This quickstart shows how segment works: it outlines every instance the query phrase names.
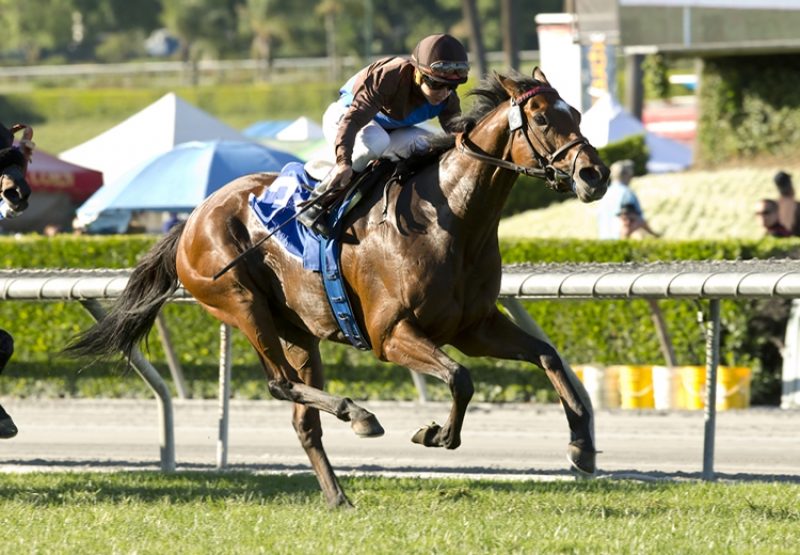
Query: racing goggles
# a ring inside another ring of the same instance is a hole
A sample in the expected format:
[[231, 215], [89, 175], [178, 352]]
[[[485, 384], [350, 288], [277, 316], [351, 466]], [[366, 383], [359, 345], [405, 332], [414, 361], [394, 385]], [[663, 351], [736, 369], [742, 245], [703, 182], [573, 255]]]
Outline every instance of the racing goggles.
[[449, 82], [438, 80], [428, 75], [423, 73], [422, 76], [422, 80], [430, 89], [435, 90], [443, 90], [441, 89], [455, 90], [459, 86], [460, 82], [457, 81]]
[[469, 63], [461, 61], [436, 61], [428, 66], [431, 72], [444, 76], [449, 76], [451, 75], [460, 80], [466, 80], [469, 70]]

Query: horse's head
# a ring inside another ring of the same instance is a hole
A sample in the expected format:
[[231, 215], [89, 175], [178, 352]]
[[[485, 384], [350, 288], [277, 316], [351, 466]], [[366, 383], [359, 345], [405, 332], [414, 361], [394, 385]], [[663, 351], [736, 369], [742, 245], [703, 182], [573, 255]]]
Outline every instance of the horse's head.
[[[0, 124], [0, 196], [11, 210], [12, 214], [24, 211], [28, 205], [28, 199], [31, 193], [30, 188], [25, 178], [26, 168], [34, 146], [31, 140], [32, 131], [28, 126], [15, 125], [9, 130]], [[24, 134], [19, 147], [13, 147], [13, 132], [24, 128]]]
[[510, 145], [510, 156], [513, 163], [524, 168], [534, 168], [526, 173], [545, 178], [550, 186], [562, 192], [573, 190], [581, 201], [588, 202], [600, 199], [605, 193], [609, 176], [609, 170], [600, 158], [596, 150], [580, 132], [580, 113], [561, 98], [556, 90], [552, 88], [541, 70], [537, 67], [533, 72], [534, 83], [529, 78], [518, 79], [498, 74], [497, 78], [510, 97], [505, 109], [511, 134]]

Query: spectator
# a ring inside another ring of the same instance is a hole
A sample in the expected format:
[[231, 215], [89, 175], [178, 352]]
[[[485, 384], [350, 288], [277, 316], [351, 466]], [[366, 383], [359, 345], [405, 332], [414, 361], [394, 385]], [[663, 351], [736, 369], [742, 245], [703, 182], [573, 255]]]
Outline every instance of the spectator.
[[786, 229], [790, 231], [792, 235], [800, 236], [800, 205], [796, 200], [791, 175], [783, 171], [778, 171], [773, 178], [779, 193], [779, 197], [777, 201], [778, 211], [778, 219], [781, 225]]
[[623, 223], [620, 217], [623, 206], [627, 206], [626, 212], [635, 214], [637, 219], [636, 228], [647, 234], [657, 237], [660, 235], [651, 229], [644, 215], [636, 195], [629, 186], [634, 175], [633, 162], [629, 160], [621, 160], [612, 164], [610, 168], [610, 176], [611, 182], [605, 195], [599, 203], [598, 223], [600, 239], [620, 239], [624, 237], [622, 229]]
[[43, 231], [43, 235], [47, 237], [54, 237], [60, 233], [60, 227], [55, 224], [49, 224], [44, 227]]
[[647, 232], [643, 229], [642, 220], [637, 212], [634, 204], [630, 203], [626, 203], [621, 206], [617, 215], [620, 221], [620, 238], [625, 239], [641, 239], [645, 237]]
[[769, 199], [760, 199], [756, 205], [755, 214], [760, 217], [760, 220], [766, 235], [774, 237], [788, 237], [793, 234], [779, 221], [779, 206], [776, 201]]
[[182, 221], [178, 216], [177, 212], [170, 212], [168, 219], [164, 221], [162, 228], [162, 232], [165, 233], [169, 232], [173, 227]]

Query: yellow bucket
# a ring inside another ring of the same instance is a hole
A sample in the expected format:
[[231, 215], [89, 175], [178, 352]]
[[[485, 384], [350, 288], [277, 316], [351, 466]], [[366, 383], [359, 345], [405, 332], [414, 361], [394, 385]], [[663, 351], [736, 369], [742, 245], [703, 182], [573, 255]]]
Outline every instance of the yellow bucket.
[[683, 366], [676, 368], [679, 376], [677, 402], [678, 400], [678, 408], [692, 410], [704, 409], [705, 399], [706, 370], [705, 366]]
[[618, 367], [619, 375], [620, 406], [624, 409], [651, 409], [655, 407], [653, 385], [652, 366], [630, 366], [624, 365]]
[[[717, 410], [741, 409], [750, 407], [750, 397], [752, 373], [751, 369], [746, 367], [736, 367], [718, 366], [716, 405]], [[678, 403], [680, 408], [696, 410], [705, 408], [706, 386], [706, 366], [687, 366], [678, 368], [680, 378], [679, 382]]]
[[719, 367], [716, 405], [718, 410], [737, 409], [743, 409], [750, 407], [750, 400], [752, 373], [751, 369], [747, 367]]
[[[604, 367], [597, 365], [578, 365], [571, 368], [581, 381], [591, 401], [593, 408], [598, 409], [619, 407], [619, 395], [615, 381], [609, 386], [609, 382], [617, 375], [611, 375]], [[609, 387], [613, 387], [613, 394], [608, 394]]]
[[619, 366], [608, 366], [603, 369], [602, 375], [601, 390], [604, 403], [604, 408], [619, 408], [621, 405], [621, 401], [619, 383]]
[[674, 367], [656, 365], [652, 367], [653, 386], [654, 396], [654, 405], [656, 410], [672, 410], [680, 408], [678, 399], [680, 378], [679, 377], [678, 369]]

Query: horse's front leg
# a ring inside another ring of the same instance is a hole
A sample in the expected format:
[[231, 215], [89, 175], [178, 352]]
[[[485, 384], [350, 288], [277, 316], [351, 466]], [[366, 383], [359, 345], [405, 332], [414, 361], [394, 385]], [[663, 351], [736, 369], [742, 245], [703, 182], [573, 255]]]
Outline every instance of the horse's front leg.
[[[341, 486], [327, 457], [322, 442], [322, 429], [319, 410], [306, 404], [297, 403], [293, 404], [293, 426], [314, 470], [321, 488], [330, 507], [348, 507], [352, 505]], [[316, 343], [310, 342], [308, 346], [304, 346], [282, 341], [284, 352], [291, 364], [296, 368], [301, 379], [306, 385], [322, 390], [324, 386], [323, 371], [320, 355]]]
[[460, 335], [450, 343], [468, 356], [486, 356], [504, 359], [530, 361], [543, 369], [561, 399], [571, 432], [571, 439], [568, 449], [568, 459], [575, 468], [583, 473], [592, 474], [596, 471], [596, 452], [594, 438], [594, 420], [593, 409], [588, 394], [579, 379], [564, 363], [555, 348], [549, 343], [527, 333], [507, 319], [500, 311], [496, 309], [490, 316]]
[[430, 447], [444, 447], [451, 450], [459, 447], [461, 440], [460, 435], [466, 410], [474, 392], [473, 384], [468, 370], [449, 357], [414, 325], [407, 321], [401, 321], [392, 330], [383, 343], [383, 355], [385, 359], [406, 367], [411, 370], [436, 377], [444, 382], [449, 386], [453, 399], [450, 413], [447, 422], [442, 426], [434, 424], [422, 428], [413, 436], [412, 441]]

